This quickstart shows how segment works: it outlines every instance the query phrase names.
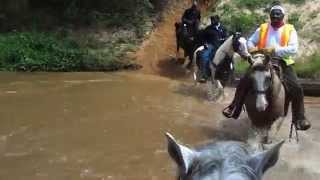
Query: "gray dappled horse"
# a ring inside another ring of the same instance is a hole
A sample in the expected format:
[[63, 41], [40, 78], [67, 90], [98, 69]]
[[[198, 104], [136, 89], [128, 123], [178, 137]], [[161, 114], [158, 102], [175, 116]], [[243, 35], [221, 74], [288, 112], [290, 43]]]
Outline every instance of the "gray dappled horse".
[[178, 143], [170, 133], [166, 133], [168, 144], [168, 153], [178, 166], [177, 179], [180, 180], [261, 180], [264, 173], [270, 168], [276, 164], [279, 156], [279, 151], [284, 141], [282, 141], [268, 150], [260, 152], [254, 152], [250, 146], [242, 142], [230, 141], [218, 142], [213, 144], [209, 144], [196, 149], [192, 149]]
[[[235, 33], [227, 38], [227, 40], [219, 47], [217, 49], [212, 60], [211, 59], [209, 64], [210, 72], [210, 77], [207, 79], [209, 99], [214, 100], [220, 96], [224, 94], [223, 88], [228, 80], [231, 78], [227, 76], [233, 76], [234, 66], [233, 57], [235, 52], [236, 53], [243, 57], [248, 57], [249, 55], [246, 43], [247, 43], [246, 39], [240, 35], [242, 33]], [[202, 60], [199, 57], [199, 53], [205, 49], [205, 45], [198, 47], [195, 51], [193, 55], [193, 66], [194, 70], [193, 77], [196, 83], [198, 81], [199, 68], [196, 62]], [[216, 93], [212, 92], [216, 90], [218, 91]], [[224, 73], [225, 70], [228, 73]]]
[[255, 53], [252, 57], [250, 61], [250, 66], [247, 73], [247, 76], [249, 79], [250, 84], [248, 84], [250, 90], [247, 95], [245, 102], [245, 106], [249, 117], [252, 123], [253, 127], [257, 128], [258, 132], [260, 136], [260, 142], [264, 143], [268, 143], [268, 133], [272, 125], [279, 117], [283, 118], [285, 115], [285, 89], [280, 79], [281, 73], [280, 59], [276, 59], [272, 60], [271, 56], [260, 53]]

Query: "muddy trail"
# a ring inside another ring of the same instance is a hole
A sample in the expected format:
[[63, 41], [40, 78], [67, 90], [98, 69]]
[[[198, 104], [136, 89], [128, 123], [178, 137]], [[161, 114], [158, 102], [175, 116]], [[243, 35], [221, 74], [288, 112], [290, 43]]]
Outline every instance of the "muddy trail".
[[[176, 57], [175, 28], [174, 27], [175, 22], [180, 22], [181, 17], [185, 9], [187, 9], [191, 4], [189, 0], [179, 0], [171, 3], [169, 8], [163, 14], [163, 19], [157, 26], [150, 36], [142, 45], [136, 54], [137, 63], [142, 65], [143, 67], [141, 70], [142, 73], [158, 75], [174, 79], [182, 79], [187, 77], [186, 70], [182, 68], [183, 60], [183, 51], [181, 48], [178, 56], [182, 58], [177, 61]], [[209, 4], [200, 3], [200, 8], [202, 12], [206, 10]]]

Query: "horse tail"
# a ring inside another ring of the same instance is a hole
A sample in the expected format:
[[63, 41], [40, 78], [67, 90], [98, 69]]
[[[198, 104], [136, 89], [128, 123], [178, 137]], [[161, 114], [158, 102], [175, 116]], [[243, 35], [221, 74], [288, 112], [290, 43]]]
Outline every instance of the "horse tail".
[[179, 34], [180, 34], [181, 28], [180, 30], [181, 26], [181, 23], [175, 22], [175, 26], [176, 40], [176, 51], [179, 52], [180, 46], [180, 38], [181, 38]]
[[204, 45], [203, 45], [199, 47], [194, 51], [193, 55], [192, 62], [195, 62], [193, 63], [197, 62], [197, 54], [200, 50], [201, 51], [205, 49]]

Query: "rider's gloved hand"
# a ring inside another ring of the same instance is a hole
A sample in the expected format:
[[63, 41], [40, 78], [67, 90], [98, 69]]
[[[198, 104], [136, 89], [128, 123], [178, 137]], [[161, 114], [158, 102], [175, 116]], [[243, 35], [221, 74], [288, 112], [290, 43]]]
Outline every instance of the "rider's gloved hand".
[[250, 53], [253, 53], [258, 51], [258, 49], [259, 48], [256, 47], [248, 49], [249, 54]]
[[265, 48], [261, 49], [262, 52], [266, 54], [274, 54], [275, 50], [275, 48], [273, 47], [269, 48]]

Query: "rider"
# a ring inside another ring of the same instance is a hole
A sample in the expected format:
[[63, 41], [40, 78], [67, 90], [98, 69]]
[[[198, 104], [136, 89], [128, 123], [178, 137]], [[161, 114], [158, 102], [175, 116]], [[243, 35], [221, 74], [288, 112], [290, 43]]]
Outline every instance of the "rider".
[[199, 9], [198, 8], [197, 1], [193, 1], [192, 6], [190, 8], [186, 9], [181, 19], [182, 23], [191, 26], [191, 30], [193, 35], [195, 35], [198, 31], [201, 18], [201, 14]]
[[[206, 42], [207, 51], [204, 51], [203, 55], [209, 54], [208, 55], [210, 60], [212, 60], [217, 50], [223, 43], [227, 38], [227, 31], [220, 21], [220, 17], [217, 15], [215, 15], [210, 17], [211, 23], [208, 27], [206, 27], [203, 33], [203, 37], [205, 44]], [[205, 81], [209, 74], [208, 71], [209, 71], [208, 68], [206, 69], [202, 69], [203, 73], [199, 71], [199, 81]], [[208, 63], [206, 60], [206, 66], [204, 65], [201, 66], [203, 67], [208, 67]], [[198, 66], [200, 65], [199, 63]]]
[[[292, 56], [298, 52], [298, 38], [297, 33], [293, 25], [284, 23], [285, 9], [279, 4], [275, 4], [270, 11], [270, 17], [271, 23], [262, 24], [248, 40], [248, 47], [250, 51], [260, 50], [267, 53], [271, 53], [276, 56], [282, 59], [283, 82], [286, 88], [286, 92], [292, 103], [292, 120], [297, 130], [306, 130], [311, 127], [311, 123], [305, 118], [304, 99], [303, 90], [301, 86], [298, 82], [297, 76], [292, 67], [294, 63]], [[240, 83], [237, 88], [235, 96], [232, 102], [223, 112], [224, 115], [229, 118], [238, 118], [241, 112], [244, 102], [246, 93], [248, 92], [248, 88], [246, 85], [251, 82], [248, 77], [244, 76], [240, 81]]]
[[205, 38], [208, 43], [218, 47], [226, 40], [227, 36], [227, 32], [225, 28], [221, 23], [220, 21], [220, 17], [217, 15], [215, 15], [210, 17], [211, 23], [208, 27], [205, 28], [204, 33]]

